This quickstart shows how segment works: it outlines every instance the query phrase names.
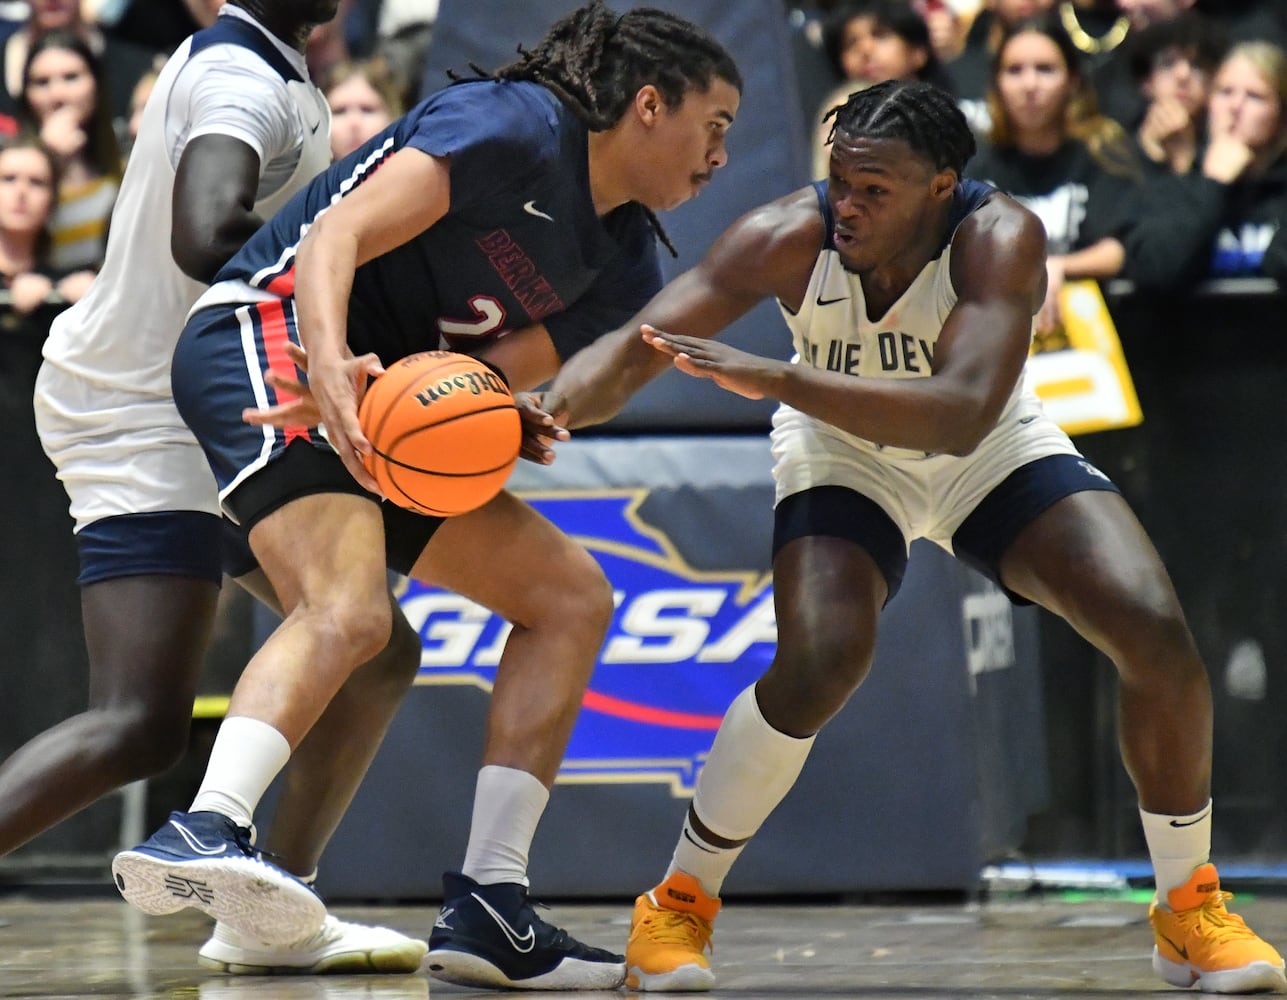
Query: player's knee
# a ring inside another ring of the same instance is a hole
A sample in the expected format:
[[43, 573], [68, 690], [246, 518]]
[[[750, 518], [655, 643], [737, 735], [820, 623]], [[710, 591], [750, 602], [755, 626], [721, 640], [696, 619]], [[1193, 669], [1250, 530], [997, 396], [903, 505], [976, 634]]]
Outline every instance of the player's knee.
[[379, 600], [335, 601], [307, 612], [311, 625], [323, 646], [355, 666], [373, 659], [379, 655], [390, 641], [393, 625], [393, 614], [386, 597], [381, 595]]
[[614, 611], [613, 588], [601, 566], [585, 549], [569, 542], [550, 566], [552, 578], [541, 588], [532, 588], [533, 607], [531, 624], [542, 622], [564, 629], [579, 628], [602, 637], [610, 624]]
[[1120, 654], [1134, 660], [1172, 660], [1186, 656], [1194, 647], [1192, 636], [1173, 589], [1168, 580], [1161, 579], [1137, 584], [1111, 602], [1112, 643]]
[[179, 763], [187, 750], [190, 728], [190, 715], [135, 708], [109, 712], [107, 756], [116, 762], [120, 784], [153, 777], [162, 773]]
[[778, 707], [779, 719], [769, 720], [784, 732], [806, 735], [816, 731], [847, 703], [849, 698], [866, 677], [870, 669], [872, 650], [870, 642], [851, 633], [818, 629], [801, 641], [780, 643], [777, 655], [762, 683]]

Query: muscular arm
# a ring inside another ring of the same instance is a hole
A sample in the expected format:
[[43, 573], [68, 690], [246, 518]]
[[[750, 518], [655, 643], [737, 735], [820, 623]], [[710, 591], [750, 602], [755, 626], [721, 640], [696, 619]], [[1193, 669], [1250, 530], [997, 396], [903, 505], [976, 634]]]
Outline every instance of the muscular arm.
[[195, 280], [209, 284], [217, 272], [258, 228], [262, 221], [253, 211], [260, 170], [259, 156], [249, 144], [230, 136], [212, 133], [199, 136], [187, 144], [178, 163], [172, 199], [171, 254], [182, 271]]
[[1040, 220], [1003, 196], [980, 209], [960, 227], [952, 244], [952, 279], [959, 298], [945, 322], [935, 350], [933, 373], [925, 378], [889, 379], [855, 377], [802, 365], [761, 359], [719, 344], [716, 350], [703, 350], [699, 341], [661, 336], [659, 346], [687, 373], [711, 378], [734, 392], [773, 397], [840, 429], [882, 444], [934, 453], [969, 454], [994, 426], [1022, 371], [1029, 349], [1032, 316], [1043, 299], [1045, 286], [1045, 236]]
[[669, 282], [630, 322], [579, 352], [565, 363], [544, 398], [549, 413], [565, 414], [565, 426], [578, 427], [601, 422], [614, 416], [637, 390], [670, 365], [670, 359], [642, 341], [639, 328], [644, 324], [703, 338], [713, 337], [763, 299], [773, 295], [795, 308], [803, 296], [824, 235], [813, 188], [807, 188], [748, 212], [719, 237], [698, 265]]
[[341, 355], [346, 341], [348, 304], [357, 267], [405, 243], [444, 217], [449, 206], [450, 182], [448, 163], [409, 147], [394, 154], [371, 177], [316, 220], [300, 244], [296, 258], [296, 282], [300, 335], [314, 367]]
[[332, 444], [353, 477], [365, 488], [375, 490], [375, 482], [363, 468], [359, 456], [370, 454], [370, 445], [363, 434], [357, 416], [359, 385], [370, 371], [373, 357], [347, 358], [347, 311], [355, 273], [359, 266], [398, 247], [441, 220], [450, 204], [450, 178], [448, 161], [405, 147], [390, 158], [365, 182], [319, 217], [301, 242], [296, 257], [296, 299], [301, 343], [309, 357], [310, 387]]

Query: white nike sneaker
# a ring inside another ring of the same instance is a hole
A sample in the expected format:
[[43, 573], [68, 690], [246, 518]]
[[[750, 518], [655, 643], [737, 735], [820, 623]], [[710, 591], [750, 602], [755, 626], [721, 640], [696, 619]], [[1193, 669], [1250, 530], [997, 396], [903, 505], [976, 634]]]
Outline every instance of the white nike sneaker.
[[150, 915], [165, 915], [191, 906], [232, 927], [250, 939], [283, 946], [317, 932], [326, 917], [326, 906], [311, 887], [263, 857], [254, 847], [254, 828], [237, 826], [229, 817], [211, 811], [182, 812], [171, 812], [167, 823], [142, 844], [116, 855], [111, 866], [114, 880], [124, 899]]
[[199, 950], [198, 962], [203, 967], [234, 975], [308, 975], [324, 973], [368, 973], [405, 974], [417, 972], [428, 947], [425, 941], [409, 937], [386, 927], [365, 925], [341, 920], [329, 914], [320, 930], [307, 937], [289, 945], [275, 946], [248, 939], [224, 923], [216, 923], [213, 935]]

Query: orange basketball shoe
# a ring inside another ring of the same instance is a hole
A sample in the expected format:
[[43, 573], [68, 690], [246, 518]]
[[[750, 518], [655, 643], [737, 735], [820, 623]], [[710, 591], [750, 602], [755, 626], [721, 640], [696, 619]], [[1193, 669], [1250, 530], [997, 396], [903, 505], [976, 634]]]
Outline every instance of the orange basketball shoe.
[[708, 896], [694, 877], [676, 871], [655, 888], [637, 898], [626, 950], [626, 987], [633, 990], [665, 992], [687, 992], [711, 990], [715, 978], [706, 955], [711, 950], [712, 923], [720, 908], [720, 901]]
[[1234, 897], [1220, 890], [1217, 869], [1209, 863], [1197, 867], [1187, 883], [1168, 892], [1166, 903], [1154, 902], [1148, 915], [1156, 937], [1152, 963], [1155, 972], [1170, 985], [1181, 987], [1197, 986], [1205, 993], [1244, 993], [1287, 990], [1283, 959], [1276, 950], [1247, 927], [1242, 918], [1227, 911], [1225, 903]]

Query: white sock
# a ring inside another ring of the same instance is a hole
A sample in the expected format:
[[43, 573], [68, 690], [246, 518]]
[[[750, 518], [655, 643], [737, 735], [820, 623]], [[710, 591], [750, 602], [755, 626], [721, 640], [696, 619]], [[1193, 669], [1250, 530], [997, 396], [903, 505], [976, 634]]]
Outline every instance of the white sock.
[[533, 775], [522, 770], [495, 765], [486, 765], [480, 771], [477, 779], [470, 834], [461, 873], [481, 884], [514, 883], [528, 886], [527, 867], [531, 842], [549, 798], [549, 790]]
[[1156, 893], [1158, 900], [1165, 902], [1169, 891], [1187, 882], [1195, 869], [1209, 861], [1211, 841], [1211, 819], [1213, 805], [1210, 799], [1201, 811], [1188, 816], [1171, 816], [1150, 813], [1140, 809], [1142, 824], [1155, 875]]
[[679, 870], [695, 877], [708, 895], [717, 899], [726, 876], [747, 842], [795, 783], [816, 737], [799, 739], [777, 731], [762, 718], [753, 684], [735, 698], [725, 715], [698, 781], [691, 811], [712, 834], [732, 844], [713, 844], [697, 835], [687, 817], [666, 877]]
[[204, 778], [189, 811], [214, 811], [229, 817], [239, 826], [250, 828], [254, 812], [268, 786], [289, 760], [291, 752], [289, 743], [283, 734], [267, 723], [248, 717], [228, 717], [221, 724], [213, 745]]

